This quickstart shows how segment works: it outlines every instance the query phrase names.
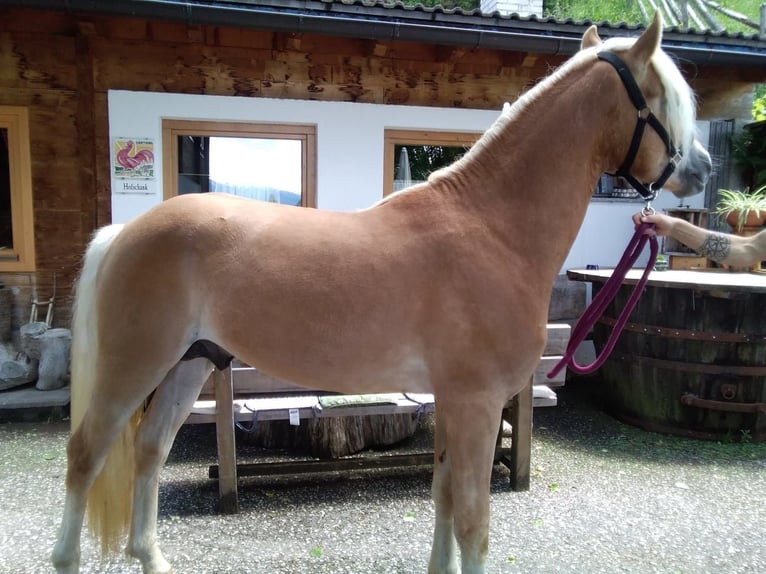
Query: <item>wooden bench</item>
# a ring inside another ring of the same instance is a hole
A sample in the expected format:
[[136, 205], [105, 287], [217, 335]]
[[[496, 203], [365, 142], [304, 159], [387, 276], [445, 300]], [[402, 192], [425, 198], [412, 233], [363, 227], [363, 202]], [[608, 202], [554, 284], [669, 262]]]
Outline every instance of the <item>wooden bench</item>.
[[[256, 370], [236, 362], [229, 369], [214, 372], [194, 406], [187, 423], [216, 423], [219, 464], [210, 467], [210, 477], [219, 479], [220, 509], [226, 513], [238, 513], [237, 480], [239, 476], [288, 475], [310, 472], [371, 469], [433, 464], [433, 453], [348, 457], [338, 459], [272, 463], [236, 464], [235, 424], [256, 424], [261, 421], [288, 420], [295, 424], [310, 418], [369, 415], [431, 413], [434, 409], [433, 395], [405, 393], [381, 395], [381, 401], [324, 408], [325, 397], [334, 395], [295, 386], [266, 376]], [[554, 379], [547, 379], [546, 374], [563, 353], [569, 338], [570, 328], [568, 324], [548, 324], [548, 343], [529, 385], [506, 405], [502, 418], [512, 426], [511, 448], [504, 448], [501, 443], [503, 427], [499, 428], [495, 462], [505, 464], [511, 471], [511, 487], [517, 491], [529, 489], [531, 446], [532, 410], [534, 406], [556, 406], [555, 388], [564, 385], [565, 369]]]

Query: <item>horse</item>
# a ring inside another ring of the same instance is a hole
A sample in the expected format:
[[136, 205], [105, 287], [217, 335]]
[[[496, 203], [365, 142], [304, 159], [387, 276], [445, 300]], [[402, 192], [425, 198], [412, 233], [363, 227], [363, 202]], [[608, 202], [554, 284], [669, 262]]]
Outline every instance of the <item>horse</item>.
[[[694, 96], [675, 64], [661, 48], [662, 20], [658, 16], [639, 38], [601, 40], [594, 26], [584, 33], [579, 51], [556, 71], [503, 110], [498, 119], [464, 157], [419, 183], [358, 212], [338, 212], [283, 206], [217, 194], [191, 194], [169, 199], [128, 223], [99, 230], [88, 247], [76, 289], [73, 317], [71, 436], [67, 448], [68, 462], [63, 519], [51, 560], [59, 573], [79, 571], [81, 533], [86, 511], [104, 552], [118, 549], [127, 533], [126, 552], [139, 560], [146, 574], [172, 571], [157, 542], [158, 477], [175, 437], [209, 374], [235, 357], [272, 376], [310, 388], [343, 393], [410, 392], [434, 393], [436, 406], [432, 492], [435, 516], [429, 573], [484, 573], [489, 541], [489, 492], [496, 435], [503, 405], [526, 386], [544, 348], [548, 307], [553, 283], [582, 222], [594, 187], [601, 173], [625, 168], [642, 183], [666, 179], [664, 186], [680, 198], [702, 191], [711, 169], [710, 157], [696, 137]], [[638, 111], [613, 64], [601, 58], [608, 52], [619, 58], [649, 105]], [[656, 120], [636, 138], [636, 122], [651, 116]], [[631, 166], [623, 161], [633, 147]]]

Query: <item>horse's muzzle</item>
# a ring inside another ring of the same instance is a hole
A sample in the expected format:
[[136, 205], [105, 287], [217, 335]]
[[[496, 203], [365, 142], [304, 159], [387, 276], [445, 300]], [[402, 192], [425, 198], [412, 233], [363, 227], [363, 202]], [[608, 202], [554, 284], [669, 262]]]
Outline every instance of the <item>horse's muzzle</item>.
[[691, 149], [673, 175], [668, 181], [665, 187], [673, 193], [676, 197], [683, 198], [698, 194], [705, 190], [705, 187], [712, 172], [712, 161], [709, 154], [699, 141], [695, 139]]

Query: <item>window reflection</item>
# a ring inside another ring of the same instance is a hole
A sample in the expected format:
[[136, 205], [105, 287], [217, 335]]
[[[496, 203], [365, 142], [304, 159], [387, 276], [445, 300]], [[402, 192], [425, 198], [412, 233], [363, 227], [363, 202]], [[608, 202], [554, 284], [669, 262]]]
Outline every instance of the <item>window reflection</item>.
[[299, 206], [302, 202], [303, 175], [302, 171], [303, 141], [292, 139], [240, 137], [178, 136], [178, 193], [223, 192], [258, 200]]
[[460, 158], [469, 150], [471, 146], [420, 145], [413, 144], [395, 144], [394, 149], [394, 191], [398, 191], [416, 183], [423, 182], [427, 180], [429, 174], [437, 170], [450, 165]]

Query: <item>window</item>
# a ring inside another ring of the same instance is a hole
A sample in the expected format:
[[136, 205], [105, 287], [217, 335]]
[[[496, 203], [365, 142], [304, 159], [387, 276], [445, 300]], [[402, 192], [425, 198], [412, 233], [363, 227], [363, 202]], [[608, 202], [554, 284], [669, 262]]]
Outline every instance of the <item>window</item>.
[[592, 198], [625, 199], [638, 200], [643, 201], [639, 193], [622, 177], [610, 175], [611, 174], [602, 174], [592, 194]]
[[0, 271], [16, 272], [21, 271], [33, 271], [35, 266], [32, 187], [28, 112], [24, 107], [0, 106]]
[[384, 132], [384, 170], [383, 195], [386, 196], [417, 182], [426, 180], [429, 173], [449, 165], [461, 157], [481, 137], [481, 133], [450, 132], [407, 130], [395, 130], [391, 129]]
[[253, 124], [174, 120], [163, 120], [163, 179], [165, 199], [178, 194], [220, 191], [260, 200], [315, 208], [316, 138], [316, 127], [306, 125]]

